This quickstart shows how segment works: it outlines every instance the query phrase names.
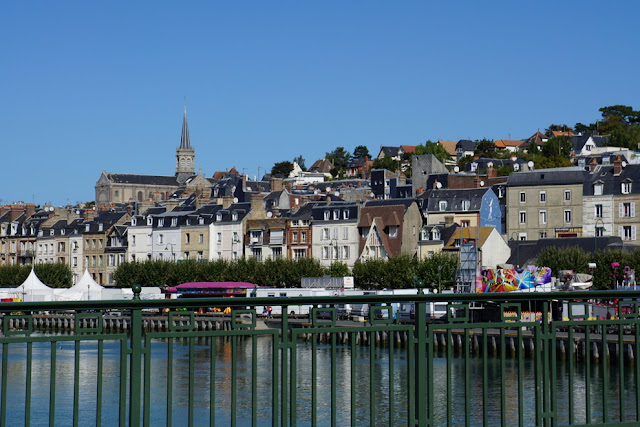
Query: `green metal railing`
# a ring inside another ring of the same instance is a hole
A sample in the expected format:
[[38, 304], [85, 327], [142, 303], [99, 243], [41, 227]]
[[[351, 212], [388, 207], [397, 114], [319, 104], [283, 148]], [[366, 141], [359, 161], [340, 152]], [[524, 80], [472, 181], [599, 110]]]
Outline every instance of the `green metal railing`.
[[[2, 328], [1, 346], [0, 425], [31, 424], [68, 425], [262, 425], [400, 425], [638, 425], [640, 421], [640, 365], [636, 359], [640, 337], [637, 299], [640, 291], [490, 294], [398, 295], [388, 296], [202, 299], [7, 303], [0, 305]], [[369, 304], [367, 317], [339, 318], [347, 304]], [[433, 302], [447, 302], [446, 317], [431, 319]], [[263, 316], [262, 306], [281, 307], [281, 314], [272, 319]], [[201, 308], [231, 308], [231, 313], [199, 314]], [[290, 316], [293, 307], [309, 307], [308, 314]], [[415, 302], [413, 312], [397, 310]]]

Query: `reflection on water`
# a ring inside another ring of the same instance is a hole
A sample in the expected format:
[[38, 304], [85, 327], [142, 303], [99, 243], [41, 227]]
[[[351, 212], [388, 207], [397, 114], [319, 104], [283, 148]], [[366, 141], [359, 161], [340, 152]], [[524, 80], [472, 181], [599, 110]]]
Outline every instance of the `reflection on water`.
[[[295, 351], [296, 371], [296, 414], [299, 425], [312, 425], [312, 384], [316, 383], [316, 422], [323, 426], [331, 422], [332, 390], [335, 395], [337, 425], [349, 425], [353, 413], [357, 425], [371, 424], [372, 411], [376, 424], [407, 425], [409, 420], [409, 357], [405, 350], [395, 349], [391, 360], [389, 349], [375, 348], [373, 370], [369, 366], [370, 347], [356, 346], [354, 354], [349, 346], [338, 347], [333, 356], [329, 345], [318, 345], [314, 353], [311, 344], [298, 343]], [[211, 380], [214, 385], [214, 417], [219, 424], [227, 425], [235, 415], [238, 425], [250, 425], [254, 404], [259, 423], [270, 423], [274, 414], [274, 379], [273, 340], [269, 337], [195, 339], [193, 349], [193, 411], [197, 425], [209, 425]], [[635, 366], [626, 366], [622, 376], [614, 364], [606, 368], [608, 379], [604, 378], [605, 368], [594, 363], [587, 374], [585, 364], [575, 364], [571, 382], [567, 363], [557, 363], [557, 409], [560, 425], [569, 423], [568, 408], [572, 397], [576, 424], [587, 422], [586, 408], [589, 395], [592, 423], [603, 423], [606, 396], [607, 421], [619, 421], [622, 400], [625, 420], [634, 419], [636, 411], [634, 400], [636, 391]], [[189, 395], [190, 348], [186, 339], [179, 339], [171, 345], [165, 340], [151, 341], [150, 390], [151, 425], [165, 425], [169, 408], [175, 425], [182, 425], [188, 416]], [[469, 359], [469, 385], [465, 384], [465, 360], [458, 357], [448, 362], [442, 357], [433, 360], [434, 390], [434, 419], [437, 425], [446, 425], [446, 417], [450, 412], [453, 425], [464, 424], [466, 413], [472, 425], [482, 425], [484, 409], [483, 361], [479, 356]], [[520, 409], [524, 425], [535, 425], [535, 360], [525, 359], [519, 372], [518, 360], [491, 358], [487, 361], [487, 411], [490, 424], [499, 423], [503, 399], [506, 425], [518, 425]], [[67, 425], [71, 422], [74, 394], [75, 343], [59, 341], [56, 345], [55, 394], [55, 425]], [[33, 343], [31, 425], [49, 425], [49, 385], [52, 380], [50, 343]], [[24, 425], [26, 364], [27, 344], [10, 344], [7, 355], [7, 392], [7, 425]], [[80, 346], [78, 396], [81, 425], [95, 425], [98, 344], [84, 341]], [[102, 425], [117, 425], [120, 378], [120, 341], [104, 342], [102, 397]], [[335, 357], [336, 381], [332, 387], [331, 368]], [[523, 407], [519, 408], [518, 385], [521, 379]], [[215, 375], [211, 375], [211, 356], [214, 352]], [[234, 377], [236, 386], [235, 405], [232, 401]], [[467, 386], [469, 390], [469, 406], [464, 401]], [[355, 393], [356, 407], [351, 406], [351, 394]], [[316, 377], [311, 377], [315, 354]], [[281, 415], [282, 406], [278, 399], [277, 413]], [[452, 400], [448, 402], [449, 383]], [[255, 368], [251, 362], [256, 354]]]

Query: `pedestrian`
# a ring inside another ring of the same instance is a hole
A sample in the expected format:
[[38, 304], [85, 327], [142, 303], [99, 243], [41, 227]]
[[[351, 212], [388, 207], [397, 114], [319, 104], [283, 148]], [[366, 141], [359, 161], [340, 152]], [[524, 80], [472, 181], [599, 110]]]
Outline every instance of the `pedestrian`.
[[267, 309], [268, 318], [272, 318], [272, 307], [270, 306], [268, 306]]

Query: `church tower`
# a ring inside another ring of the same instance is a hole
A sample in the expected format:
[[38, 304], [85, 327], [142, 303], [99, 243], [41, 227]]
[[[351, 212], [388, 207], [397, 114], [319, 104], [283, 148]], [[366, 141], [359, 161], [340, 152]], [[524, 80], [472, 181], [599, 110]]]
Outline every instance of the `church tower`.
[[188, 178], [195, 175], [195, 151], [190, 144], [190, 140], [187, 119], [186, 107], [185, 105], [183, 120], [181, 139], [179, 148], [176, 151], [176, 177], [179, 183], [183, 183]]

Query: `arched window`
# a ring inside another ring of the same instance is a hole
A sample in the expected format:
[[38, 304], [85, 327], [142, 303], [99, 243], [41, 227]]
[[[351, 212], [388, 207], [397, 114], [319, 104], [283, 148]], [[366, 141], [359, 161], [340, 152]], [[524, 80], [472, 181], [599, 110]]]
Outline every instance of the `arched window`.
[[143, 199], [143, 194], [140, 190], [137, 194], [137, 199], [140, 203]]

